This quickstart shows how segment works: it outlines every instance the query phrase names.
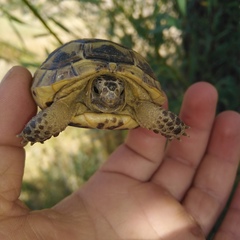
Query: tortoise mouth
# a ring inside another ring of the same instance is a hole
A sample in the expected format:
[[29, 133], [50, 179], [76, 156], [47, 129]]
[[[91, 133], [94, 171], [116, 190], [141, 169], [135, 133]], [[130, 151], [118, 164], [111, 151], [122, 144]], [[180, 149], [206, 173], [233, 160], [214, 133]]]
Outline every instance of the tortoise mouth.
[[91, 98], [91, 102], [97, 109], [98, 110], [104, 112], [115, 112], [122, 108], [123, 108], [125, 100], [125, 85], [123, 80], [119, 79], [114, 76], [110, 75], [101, 75], [94, 79], [92, 85]]
[[93, 99], [92, 101], [93, 107], [97, 110], [101, 112], [109, 113], [116, 112], [122, 109], [123, 107], [124, 106], [123, 101], [114, 102], [110, 103], [109, 102], [107, 103], [104, 101], [100, 99]]

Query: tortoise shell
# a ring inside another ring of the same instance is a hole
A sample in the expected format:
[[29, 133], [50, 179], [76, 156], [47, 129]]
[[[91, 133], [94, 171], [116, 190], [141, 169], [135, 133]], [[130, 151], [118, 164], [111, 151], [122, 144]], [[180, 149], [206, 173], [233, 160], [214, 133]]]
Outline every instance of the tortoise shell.
[[43, 109], [51, 105], [54, 99], [54, 94], [67, 85], [77, 82], [82, 85], [85, 85], [92, 77], [105, 74], [112, 73], [119, 75], [127, 80], [139, 85], [146, 90], [153, 102], [162, 105], [165, 100], [165, 97], [161, 89], [160, 84], [157, 80], [150, 66], [142, 56], [136, 52], [119, 44], [107, 40], [95, 39], [79, 39], [66, 43], [52, 52], [35, 73], [32, 88], [32, 93], [35, 100], [39, 106]]

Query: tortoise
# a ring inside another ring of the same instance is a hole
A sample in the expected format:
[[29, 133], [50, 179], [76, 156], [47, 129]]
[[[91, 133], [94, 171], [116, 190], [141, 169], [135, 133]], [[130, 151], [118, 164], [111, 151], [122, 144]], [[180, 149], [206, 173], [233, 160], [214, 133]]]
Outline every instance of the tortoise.
[[139, 126], [161, 134], [171, 140], [175, 138], [179, 140], [182, 135], [188, 136], [185, 131], [188, 127], [179, 117], [170, 111], [164, 109], [162, 106], [165, 101], [165, 96], [158, 81], [149, 65], [143, 57], [135, 51], [116, 43], [107, 40], [97, 39], [78, 39], [65, 44], [53, 51], [34, 74], [31, 90], [33, 98], [37, 104], [42, 110], [28, 122], [18, 137], [22, 137], [22, 144], [40, 142], [42, 143], [53, 136], [57, 136], [62, 131], [69, 125], [77, 127], [104, 129], [131, 129]]

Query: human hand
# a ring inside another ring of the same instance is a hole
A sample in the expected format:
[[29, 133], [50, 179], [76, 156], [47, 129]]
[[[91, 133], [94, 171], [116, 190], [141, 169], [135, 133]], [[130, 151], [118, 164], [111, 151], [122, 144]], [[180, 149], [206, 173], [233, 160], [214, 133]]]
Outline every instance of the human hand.
[[[183, 121], [192, 128], [188, 130], [189, 137], [182, 137], [182, 141], [172, 141], [165, 150], [165, 137], [140, 128], [131, 130], [125, 142], [110, 156], [108, 160], [91, 178], [84, 186], [52, 208], [39, 211], [30, 211], [19, 199], [24, 168], [24, 150], [16, 136], [22, 129], [26, 123], [36, 113], [36, 107], [30, 95], [31, 76], [26, 69], [19, 67], [14, 67], [0, 85], [0, 239], [28, 240], [49, 239], [53, 240], [66, 239], [76, 240], [80, 239], [95, 240], [139, 239], [184, 240], [205, 239], [222, 211], [230, 194], [234, 181], [240, 157], [240, 115], [232, 111], [223, 112], [215, 118], [215, 110], [217, 99], [216, 90], [208, 83], [198, 83], [191, 86], [186, 93], [180, 114]], [[214, 240], [231, 239], [240, 239], [240, 186], [238, 186], [227, 214]]]

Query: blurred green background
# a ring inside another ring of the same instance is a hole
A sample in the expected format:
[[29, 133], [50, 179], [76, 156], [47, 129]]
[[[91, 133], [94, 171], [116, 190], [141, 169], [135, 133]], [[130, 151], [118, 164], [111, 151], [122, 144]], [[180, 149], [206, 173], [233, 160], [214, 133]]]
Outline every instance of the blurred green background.
[[[218, 89], [219, 97], [217, 112], [228, 110], [240, 111], [240, 13], [238, 0], [167, 0], [131, 0], [92, 0], [66, 1], [54, 0], [50, 1], [44, 0], [0, 0], [0, 77], [13, 65], [19, 64], [28, 68], [34, 72], [48, 54], [63, 43], [78, 38], [102, 38], [112, 40], [134, 49], [145, 57], [153, 69], [169, 99], [169, 109], [178, 113], [182, 99], [183, 94], [190, 85], [198, 81], [206, 81], [211, 83]], [[126, 131], [104, 131], [69, 128], [57, 138], [50, 140], [43, 145], [37, 144], [32, 147], [27, 146], [27, 160], [22, 193], [21, 197], [30, 208], [37, 209], [51, 206], [83, 184], [106, 159], [109, 154], [120, 144], [124, 141]]]

